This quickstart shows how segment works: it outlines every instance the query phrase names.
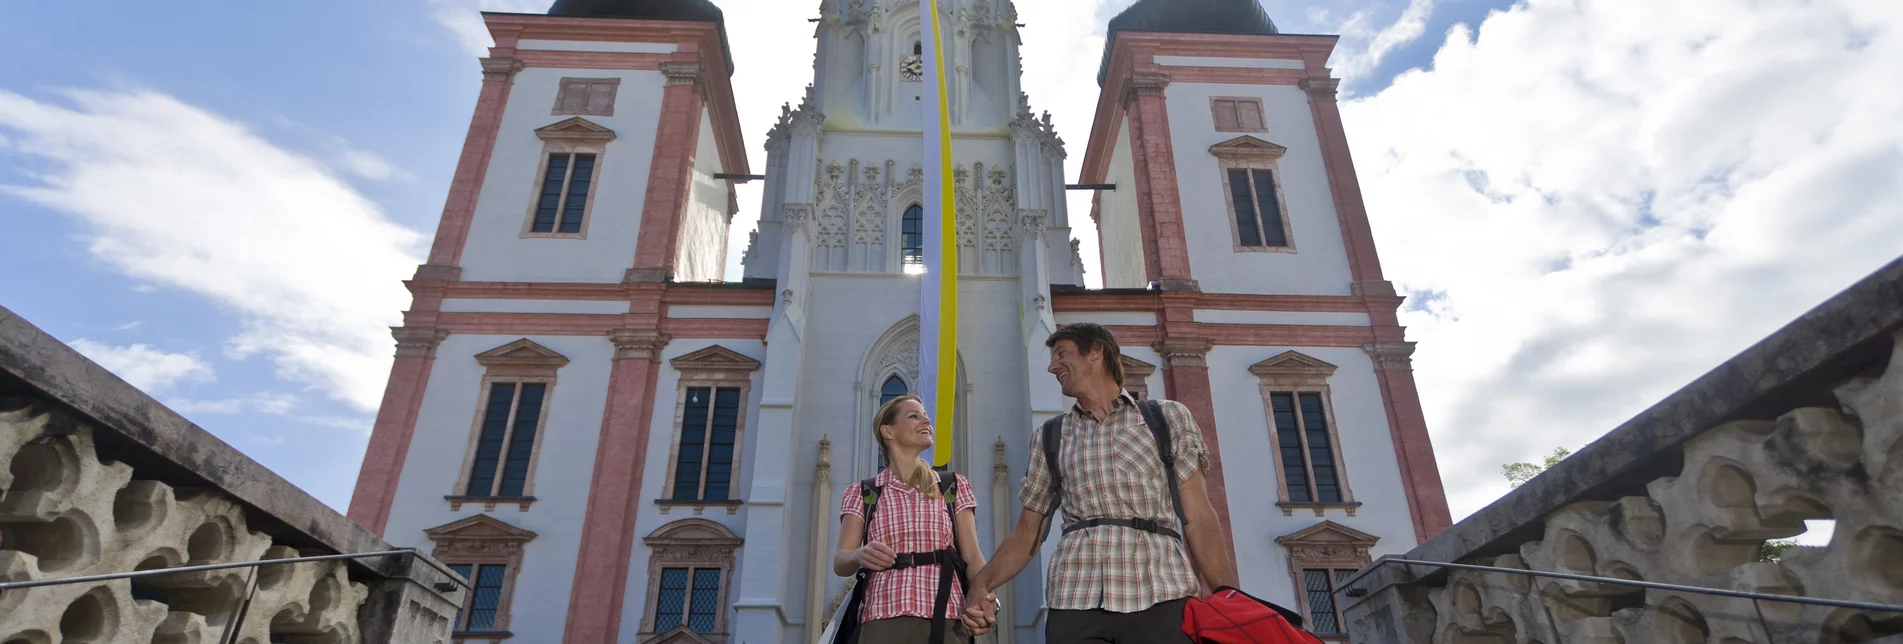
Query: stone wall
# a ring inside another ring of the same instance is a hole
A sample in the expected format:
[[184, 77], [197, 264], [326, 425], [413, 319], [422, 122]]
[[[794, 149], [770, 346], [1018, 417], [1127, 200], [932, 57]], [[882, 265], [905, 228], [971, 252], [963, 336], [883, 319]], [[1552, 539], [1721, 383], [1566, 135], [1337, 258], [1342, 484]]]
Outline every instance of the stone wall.
[[[388, 545], [0, 307], [0, 578], [0, 582], [54, 579], [174, 567], [393, 550]], [[292, 643], [447, 642], [464, 583], [422, 555], [403, 555], [348, 561], [309, 562], [0, 590], [0, 643], [21, 644], [191, 643], [229, 641], [241, 644]]]
[[[1752, 592], [1896, 605], [1903, 604], [1903, 260], [1848, 290], [1487, 508], [1404, 556], [1408, 559], [1557, 572]], [[1903, 613], [1886, 613], [1506, 574], [1379, 562], [1346, 584], [1348, 618], [1357, 642], [1435, 643], [1854, 643], [1903, 641]], [[1826, 547], [1794, 547], [1774, 559], [1760, 555], [1763, 542], [1805, 533], [1805, 520], [1835, 520], [1834, 534]]]

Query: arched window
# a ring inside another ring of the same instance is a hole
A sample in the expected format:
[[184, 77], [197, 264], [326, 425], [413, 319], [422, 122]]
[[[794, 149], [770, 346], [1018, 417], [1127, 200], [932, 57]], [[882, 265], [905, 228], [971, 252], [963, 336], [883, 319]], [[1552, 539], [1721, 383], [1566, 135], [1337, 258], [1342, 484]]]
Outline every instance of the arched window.
[[909, 393], [907, 384], [898, 376], [892, 376], [882, 385], [880, 397], [880, 407], [894, 399]]
[[923, 235], [922, 206], [914, 204], [905, 211], [902, 220], [902, 270], [909, 274], [923, 273]]
[[922, 41], [915, 41], [914, 48], [914, 55], [922, 56]]

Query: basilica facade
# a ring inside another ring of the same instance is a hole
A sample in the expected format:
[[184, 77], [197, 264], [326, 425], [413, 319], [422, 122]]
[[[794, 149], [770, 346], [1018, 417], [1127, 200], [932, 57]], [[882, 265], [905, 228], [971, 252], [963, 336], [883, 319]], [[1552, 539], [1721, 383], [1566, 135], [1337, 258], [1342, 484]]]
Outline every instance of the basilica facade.
[[[460, 642], [811, 644], [846, 587], [830, 570], [841, 489], [878, 471], [871, 411], [918, 384], [924, 194], [921, 19], [917, 0], [818, 1], [813, 84], [787, 104], [757, 158], [741, 134], [730, 77], [735, 66], [718, 8], [707, 0], [558, 0], [547, 14], [484, 14], [495, 45], [481, 62], [484, 82], [429, 259], [407, 283], [414, 296], [349, 515], [393, 543], [425, 549], [469, 578], [475, 589], [455, 625]], [[1070, 408], [1048, 373], [1044, 339], [1061, 323], [1096, 321], [1119, 335], [1132, 393], [1186, 403], [1213, 451], [1208, 483], [1246, 591], [1307, 613], [1311, 631], [1345, 633], [1331, 590], [1339, 577], [1383, 554], [1404, 552], [1450, 523], [1396, 312], [1402, 301], [1382, 274], [1326, 67], [1335, 37], [1282, 35], [1254, 0], [1142, 0], [1108, 23], [1096, 118], [1083, 147], [1071, 150], [1021, 91], [1017, 13], [1010, 0], [940, 0], [953, 148], [960, 303], [957, 410], [950, 467], [970, 477], [981, 503], [978, 534], [988, 549], [1010, 531], [1034, 426]], [[998, 642], [1042, 642], [1041, 565], [1035, 563], [1006, 590]], [[760, 222], [745, 249], [726, 247], [738, 181], [764, 183]], [[1104, 259], [1088, 266], [1078, 252], [1076, 217], [1092, 219]], [[1065, 194], [1092, 193], [1090, 212], [1071, 212]], [[727, 253], [743, 253], [744, 275], [724, 275]], [[1066, 158], [1081, 153], [1082, 176], [1066, 177]], [[1085, 271], [1099, 271], [1104, 288], [1085, 289]]]

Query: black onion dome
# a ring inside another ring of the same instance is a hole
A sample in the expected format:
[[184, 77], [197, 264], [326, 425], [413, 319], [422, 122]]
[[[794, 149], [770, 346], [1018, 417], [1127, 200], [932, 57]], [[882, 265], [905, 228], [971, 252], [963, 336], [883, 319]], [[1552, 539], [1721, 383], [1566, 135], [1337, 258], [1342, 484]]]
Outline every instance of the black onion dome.
[[719, 30], [729, 75], [734, 71], [734, 62], [724, 26], [724, 15], [721, 9], [708, 0], [556, 0], [547, 13], [552, 16], [670, 20], [715, 22]]
[[1276, 35], [1280, 31], [1257, 0], [1140, 0], [1109, 21], [1099, 80], [1101, 86], [1107, 74], [1110, 56], [1117, 34], [1124, 31], [1221, 34]]

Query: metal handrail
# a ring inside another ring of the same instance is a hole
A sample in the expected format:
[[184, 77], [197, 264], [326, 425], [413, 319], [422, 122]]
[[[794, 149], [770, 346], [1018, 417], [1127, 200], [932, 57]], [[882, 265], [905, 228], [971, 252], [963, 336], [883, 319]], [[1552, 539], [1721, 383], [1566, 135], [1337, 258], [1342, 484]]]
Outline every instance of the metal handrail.
[[[298, 563], [376, 558], [419, 554], [416, 549], [399, 549], [399, 550], [365, 553], [326, 555], [216, 564], [208, 564], [59, 578], [0, 583], [0, 591], [22, 589], [47, 586], [138, 578], [152, 576]], [[449, 575], [460, 587], [470, 588], [469, 581], [425, 557], [424, 561], [432, 563], [434, 568]]]
[[[1393, 558], [1381, 558], [1369, 569], [1390, 563], [1427, 566], [1487, 572], [1495, 572], [1545, 578], [1554, 578], [1597, 583], [1722, 596], [1746, 599], [1855, 609], [1869, 611], [1903, 613], [1903, 605], [1896, 605], [1749, 592], [1624, 579], [1522, 569]], [[1347, 589], [1336, 589], [1337, 594]]]

